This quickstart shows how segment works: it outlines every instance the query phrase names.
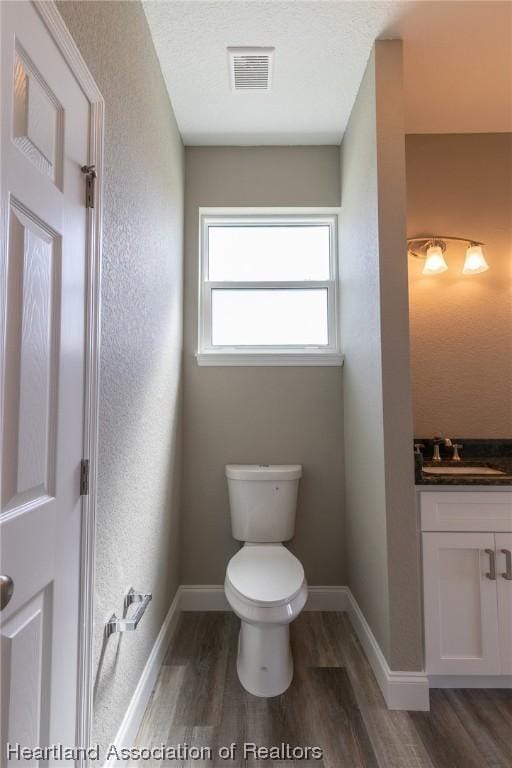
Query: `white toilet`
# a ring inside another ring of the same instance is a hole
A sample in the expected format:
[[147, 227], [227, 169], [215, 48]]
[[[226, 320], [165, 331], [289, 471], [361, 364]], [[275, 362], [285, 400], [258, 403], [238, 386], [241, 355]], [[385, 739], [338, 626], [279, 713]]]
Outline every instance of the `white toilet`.
[[307, 600], [307, 585], [302, 564], [282, 543], [294, 536], [298, 486], [302, 471], [301, 465], [227, 465], [226, 469], [233, 537], [245, 544], [228, 562], [225, 581], [225, 595], [234, 612], [241, 620], [237, 665], [240, 682], [249, 693], [262, 697], [278, 696], [287, 689], [293, 677], [293, 663], [289, 639], [289, 624], [299, 615]]

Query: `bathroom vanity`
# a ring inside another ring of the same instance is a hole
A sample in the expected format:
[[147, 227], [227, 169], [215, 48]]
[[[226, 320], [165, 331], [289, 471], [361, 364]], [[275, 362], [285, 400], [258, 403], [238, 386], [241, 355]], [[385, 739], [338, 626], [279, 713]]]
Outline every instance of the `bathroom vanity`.
[[461, 464], [459, 473], [444, 472], [450, 467], [448, 462], [435, 474], [416, 475], [422, 556], [425, 666], [431, 687], [512, 687], [512, 473], [508, 472], [511, 456], [477, 461], [477, 467], [501, 468], [501, 474], [465, 474], [463, 469], [472, 465], [471, 461]]

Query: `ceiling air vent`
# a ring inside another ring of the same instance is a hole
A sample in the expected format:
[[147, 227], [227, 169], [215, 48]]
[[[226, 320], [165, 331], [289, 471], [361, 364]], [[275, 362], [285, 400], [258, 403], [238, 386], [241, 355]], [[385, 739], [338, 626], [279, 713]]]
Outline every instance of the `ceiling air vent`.
[[256, 47], [251, 48], [239, 47], [228, 47], [228, 51], [230, 70], [231, 86], [234, 91], [270, 91], [274, 48]]

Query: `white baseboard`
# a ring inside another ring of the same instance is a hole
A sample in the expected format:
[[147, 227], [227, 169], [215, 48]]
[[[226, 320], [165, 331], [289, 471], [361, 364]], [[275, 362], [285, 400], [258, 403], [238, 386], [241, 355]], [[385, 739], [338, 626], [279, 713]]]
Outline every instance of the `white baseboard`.
[[[310, 586], [305, 611], [346, 611], [366, 654], [389, 709], [427, 711], [429, 707], [429, 680], [423, 672], [403, 672], [391, 671], [383, 654], [363, 614], [349, 588], [344, 586]], [[222, 585], [182, 585], [178, 589], [153, 647], [114, 741], [117, 748], [130, 748], [133, 744], [158, 675], [159, 670], [181, 611], [230, 611]], [[116, 762], [115, 757], [104, 764], [103, 768], [113, 768]]]
[[304, 610], [309, 611], [333, 611], [346, 612], [348, 603], [348, 588], [344, 586], [308, 586], [308, 598]]
[[[231, 609], [226, 599], [223, 585], [182, 585], [180, 589], [181, 597], [180, 608], [184, 611], [230, 611]], [[345, 611], [347, 606], [347, 588], [342, 586], [308, 586], [308, 597], [305, 608], [306, 611]]]
[[[389, 666], [361, 610], [349, 588], [345, 586], [308, 586], [308, 599], [305, 607], [306, 611], [346, 611], [366, 654], [389, 709], [429, 711], [429, 682], [424, 672], [391, 671]], [[224, 594], [223, 585], [181, 585], [181, 611], [224, 611], [230, 609]]]
[[231, 609], [224, 594], [224, 585], [181, 585], [180, 590], [181, 601], [180, 602], [180, 607], [182, 611], [230, 611]]
[[494, 676], [478, 675], [429, 675], [428, 678], [430, 688], [474, 688], [497, 689], [512, 689], [512, 675], [498, 675]]
[[[137, 685], [124, 716], [113, 743], [119, 749], [132, 747], [136, 737], [152, 692], [154, 687], [166, 652], [179, 618], [181, 605], [181, 588], [178, 587], [176, 594], [165, 618]], [[103, 768], [113, 768], [118, 761], [114, 757], [104, 763]]]
[[429, 682], [425, 672], [396, 671], [390, 670], [388, 663], [369, 625], [351, 591], [347, 587], [347, 611], [354, 630], [363, 648], [374, 673], [389, 710], [429, 711]]
[[[311, 611], [346, 611], [374, 673], [389, 710], [429, 711], [429, 688], [512, 688], [512, 676], [428, 676], [422, 671], [395, 671], [390, 669], [386, 659], [367, 621], [350, 589], [345, 586], [310, 586], [308, 590], [308, 599], [304, 610]], [[118, 748], [128, 748], [132, 746], [154, 686], [167, 648], [181, 611], [227, 611], [231, 610], [224, 593], [223, 585], [181, 585], [178, 590], [162, 626], [114, 741]], [[113, 768], [115, 760], [105, 763], [104, 768]]]

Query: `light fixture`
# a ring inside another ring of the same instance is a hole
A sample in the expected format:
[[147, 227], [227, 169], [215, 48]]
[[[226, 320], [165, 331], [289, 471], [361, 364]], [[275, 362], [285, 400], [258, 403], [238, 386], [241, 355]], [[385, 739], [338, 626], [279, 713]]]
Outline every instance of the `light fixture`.
[[466, 250], [465, 260], [462, 272], [466, 275], [477, 274], [488, 270], [489, 268], [484, 255], [481, 244], [471, 243]]
[[462, 272], [466, 276], [480, 273], [489, 269], [483, 250], [483, 243], [465, 238], [446, 236], [430, 235], [407, 238], [409, 255], [425, 260], [425, 264], [421, 274], [428, 275], [434, 275], [443, 273], [449, 268], [444, 255], [447, 248], [446, 241], [462, 242], [467, 244], [466, 256]]
[[439, 274], [448, 270], [448, 266], [443, 255], [443, 248], [441, 245], [433, 244], [427, 247], [425, 264], [421, 274], [428, 275]]

